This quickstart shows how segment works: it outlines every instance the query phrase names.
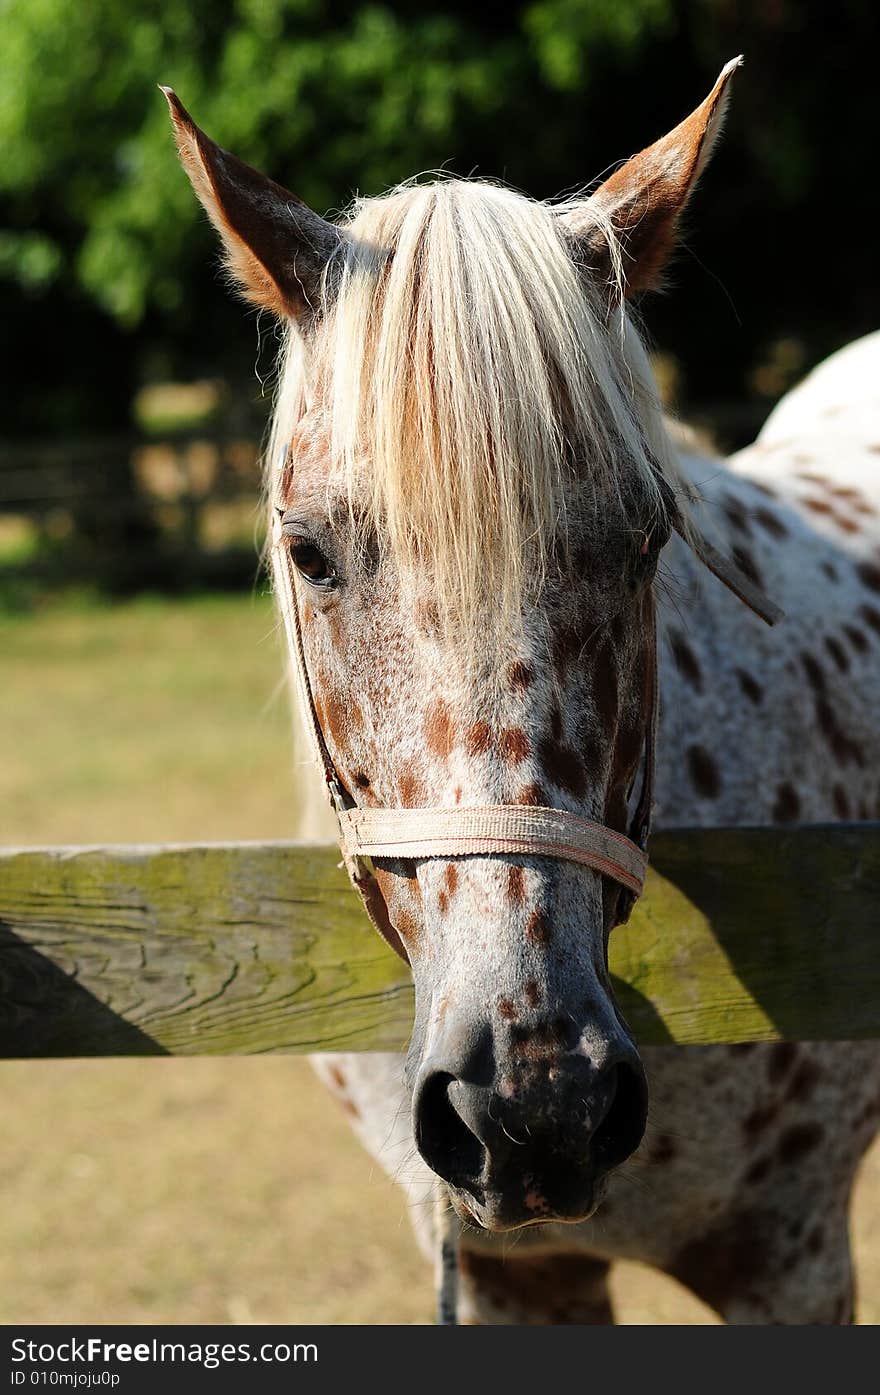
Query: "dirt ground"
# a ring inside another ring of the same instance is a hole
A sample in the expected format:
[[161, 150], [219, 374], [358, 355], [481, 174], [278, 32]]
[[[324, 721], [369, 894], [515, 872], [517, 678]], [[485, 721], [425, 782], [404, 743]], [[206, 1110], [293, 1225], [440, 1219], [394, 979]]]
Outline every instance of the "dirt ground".
[[[276, 1058], [29, 1062], [0, 1062], [4, 1120], [0, 1157], [0, 1322], [376, 1323], [432, 1321], [432, 1276], [413, 1243], [401, 1196], [361, 1150], [336, 1106], [300, 1059]], [[285, 758], [288, 726], [269, 602], [246, 598], [170, 604], [148, 601], [104, 609], [60, 608], [6, 622], [0, 656], [0, 841], [8, 844], [287, 836], [295, 790]], [[620, 1264], [612, 1277], [618, 1317], [623, 1323], [709, 1323], [715, 1318], [676, 1284], [634, 1264]], [[880, 1143], [866, 1159], [857, 1189], [852, 1222], [863, 1322], [880, 1322]]]

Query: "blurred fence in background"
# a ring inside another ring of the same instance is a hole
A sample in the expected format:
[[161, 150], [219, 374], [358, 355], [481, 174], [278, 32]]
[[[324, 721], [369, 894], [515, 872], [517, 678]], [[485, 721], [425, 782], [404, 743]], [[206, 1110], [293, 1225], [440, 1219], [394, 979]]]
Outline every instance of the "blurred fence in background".
[[86, 430], [34, 433], [0, 440], [0, 606], [19, 608], [49, 591], [74, 585], [118, 595], [143, 590], [179, 591], [197, 588], [248, 588], [256, 577], [265, 529], [261, 499], [260, 453], [266, 423], [267, 401], [245, 395], [245, 383], [234, 389], [221, 379], [149, 383], [134, 394], [129, 405], [130, 426], [116, 431]]
[[110, 591], [249, 585], [255, 577], [264, 529], [260, 504], [259, 438], [222, 427], [177, 429], [158, 438], [138, 433], [0, 443], [0, 596], [50, 588], [58, 584], [89, 584]]

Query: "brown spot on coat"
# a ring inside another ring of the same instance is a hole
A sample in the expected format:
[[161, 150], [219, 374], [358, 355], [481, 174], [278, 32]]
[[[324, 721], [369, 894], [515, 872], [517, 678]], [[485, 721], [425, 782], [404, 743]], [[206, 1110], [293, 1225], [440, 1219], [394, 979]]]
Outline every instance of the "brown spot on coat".
[[527, 1004], [533, 1008], [537, 1007], [540, 1001], [540, 992], [538, 984], [534, 978], [530, 978], [526, 983], [524, 989], [524, 994]]
[[450, 708], [444, 700], [438, 698], [429, 708], [425, 724], [425, 735], [428, 748], [432, 753], [442, 759], [448, 758], [455, 744], [455, 731]]
[[399, 777], [398, 790], [401, 807], [406, 808], [419, 808], [426, 807], [427, 801], [425, 790], [420, 780], [410, 772], [405, 772]]
[[781, 1163], [788, 1165], [796, 1163], [817, 1147], [824, 1137], [824, 1128], [817, 1122], [794, 1125], [781, 1134], [778, 1146], [777, 1155]]
[[866, 762], [862, 748], [845, 733], [838, 723], [835, 713], [827, 698], [816, 697], [816, 713], [819, 725], [835, 757], [841, 765], [855, 764], [862, 768]]
[[531, 783], [523, 788], [520, 792], [517, 802], [520, 804], [536, 807], [549, 807], [549, 802], [546, 792], [543, 787], [535, 783]]
[[685, 1245], [665, 1268], [671, 1274], [722, 1313], [729, 1302], [747, 1292], [750, 1285], [765, 1274], [771, 1249], [772, 1215], [762, 1209], [740, 1211], [721, 1225]]
[[812, 512], [822, 515], [830, 515], [834, 512], [831, 503], [823, 499], [813, 497], [809, 497], [804, 500], [805, 507]]
[[363, 725], [362, 713], [357, 703], [353, 701], [342, 702], [331, 690], [325, 689], [315, 695], [315, 708], [322, 734], [334, 744], [338, 750], [343, 751], [346, 747], [346, 737], [350, 731]]
[[525, 899], [525, 875], [524, 870], [521, 866], [513, 864], [508, 866], [508, 883], [507, 892], [509, 901], [515, 905], [522, 905]]
[[763, 690], [761, 686], [754, 677], [742, 669], [737, 668], [736, 673], [741, 688], [746, 697], [755, 705], [759, 705], [763, 698]]
[[796, 822], [800, 813], [800, 799], [797, 793], [789, 782], [784, 782], [778, 786], [776, 800], [772, 812], [773, 821], [778, 824], [788, 824]]
[[516, 1048], [516, 1053], [520, 1063], [531, 1061], [539, 1061], [557, 1058], [560, 1050], [570, 1047], [574, 1041], [570, 1040], [569, 1023], [566, 1018], [559, 1016], [549, 1022], [542, 1022], [531, 1027], [523, 1023], [511, 1029], [511, 1042]]
[[880, 636], [880, 611], [877, 611], [872, 605], [865, 604], [860, 607], [860, 613], [862, 617], [871, 629]]
[[755, 1160], [748, 1169], [744, 1176], [744, 1181], [749, 1185], [756, 1185], [763, 1181], [769, 1173], [771, 1169], [773, 1161], [771, 1157], [765, 1155]]
[[525, 935], [531, 942], [543, 948], [549, 945], [551, 938], [551, 929], [543, 912], [539, 909], [535, 909], [530, 915], [525, 928]]
[[697, 658], [681, 634], [673, 629], [668, 637], [672, 654], [677, 670], [694, 688], [698, 693], [703, 691], [703, 676]]
[[849, 657], [842, 645], [837, 639], [832, 636], [827, 636], [825, 640], [825, 645], [832, 659], [840, 671], [844, 673], [848, 672], [850, 668], [850, 664]]
[[760, 506], [754, 513], [755, 520], [769, 533], [777, 540], [788, 536], [788, 529], [779, 517], [772, 510]]
[[824, 694], [826, 687], [825, 676], [820, 664], [811, 654], [804, 652], [801, 656], [804, 669], [809, 683], [815, 693]]
[[767, 1065], [767, 1072], [769, 1080], [774, 1083], [780, 1081], [793, 1066], [798, 1056], [798, 1047], [792, 1042], [780, 1042], [774, 1044], [769, 1054]]
[[559, 788], [578, 799], [584, 796], [587, 786], [587, 771], [583, 760], [578, 752], [563, 743], [544, 738], [540, 743], [538, 755], [541, 768], [546, 777]]
[[761, 1106], [755, 1107], [743, 1121], [743, 1131], [750, 1140], [757, 1138], [777, 1118], [779, 1111], [779, 1105], [777, 1101]]
[[806, 1239], [806, 1248], [809, 1253], [815, 1256], [823, 1249], [825, 1237], [824, 1230], [821, 1226], [815, 1226]]
[[694, 744], [689, 747], [687, 755], [691, 778], [695, 788], [700, 795], [707, 798], [715, 798], [719, 795], [721, 788], [721, 781], [719, 772], [715, 763], [711, 756], [702, 745]]
[[392, 923], [402, 940], [412, 942], [418, 935], [419, 928], [418, 923], [412, 914], [404, 907], [396, 907], [391, 917]]
[[498, 1010], [501, 1017], [509, 1021], [515, 1019], [517, 1015], [516, 1008], [509, 998], [501, 998], [498, 1004]]
[[329, 1069], [329, 1074], [333, 1083], [335, 1097], [345, 1113], [351, 1118], [357, 1120], [361, 1117], [355, 1104], [348, 1093], [347, 1083], [344, 1075], [337, 1065], [332, 1065]]
[[531, 669], [523, 661], [517, 661], [510, 665], [508, 672], [508, 681], [512, 689], [523, 691], [529, 687], [533, 677]]
[[752, 532], [748, 518], [742, 505], [738, 499], [731, 495], [725, 495], [722, 504], [723, 510], [728, 520], [735, 529], [747, 537], [752, 537]]
[[867, 562], [861, 562], [856, 567], [857, 573], [863, 584], [870, 590], [880, 593], [880, 566]]
[[677, 1154], [677, 1149], [673, 1138], [668, 1134], [660, 1134], [649, 1150], [649, 1159], [652, 1164], [664, 1164], [673, 1160]]
[[416, 620], [422, 633], [429, 636], [438, 634], [440, 630], [440, 613], [436, 600], [420, 598], [417, 605]]
[[528, 739], [524, 731], [520, 728], [509, 728], [501, 732], [499, 739], [499, 748], [503, 759], [509, 764], [515, 765], [521, 763], [530, 755], [530, 747]]
[[467, 732], [465, 742], [467, 753], [474, 758], [485, 755], [490, 751], [492, 744], [492, 737], [490, 728], [486, 722], [480, 721], [473, 724]]
[[863, 654], [867, 652], [869, 646], [869, 642], [866, 635], [858, 627], [850, 625], [844, 625], [844, 631], [854, 648], [858, 653]]
[[454, 895], [457, 889], [459, 881], [459, 874], [457, 865], [453, 862], [449, 862], [446, 867], [444, 878], [445, 886], [447, 891], [450, 896]]
[[807, 1056], [800, 1064], [792, 1077], [787, 1090], [787, 1099], [803, 1102], [812, 1096], [822, 1074], [822, 1069], [815, 1060]]

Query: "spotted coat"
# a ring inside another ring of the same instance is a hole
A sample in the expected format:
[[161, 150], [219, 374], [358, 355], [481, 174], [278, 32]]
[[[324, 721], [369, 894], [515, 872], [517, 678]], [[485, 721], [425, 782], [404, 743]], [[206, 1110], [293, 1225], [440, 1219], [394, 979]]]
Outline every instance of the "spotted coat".
[[[658, 589], [661, 692], [656, 821], [661, 827], [781, 823], [880, 818], [880, 390], [879, 333], [832, 357], [778, 407], [755, 444], [724, 463], [684, 451], [683, 466], [705, 501], [704, 515], [739, 563], [787, 612], [785, 624], [769, 632], [701, 570], [678, 540], [664, 552]], [[643, 1145], [615, 1175], [598, 1214], [580, 1225], [550, 1225], [524, 1231], [511, 1255], [503, 1239], [469, 1230], [463, 1239], [461, 1319], [480, 1322], [606, 1322], [612, 1319], [605, 1278], [609, 1260], [638, 1259], [678, 1278], [730, 1322], [836, 1323], [850, 1321], [853, 1295], [846, 1217], [853, 1174], [880, 1121], [880, 1047], [876, 1044], [782, 1044], [644, 1049], [652, 1107]], [[432, 1177], [414, 1149], [401, 1056], [382, 1054], [315, 1057], [316, 1069], [343, 1098], [361, 1139], [409, 1195], [417, 1234], [428, 1252], [432, 1243]], [[500, 730], [509, 768], [525, 786], [578, 780], [578, 759], [558, 734], [544, 751], [511, 718]], [[427, 747], [454, 772], [487, 752], [491, 731], [474, 724], [459, 744], [442, 704], [429, 705]], [[499, 869], [497, 892], [526, 907], [525, 872]], [[438, 870], [433, 894], [450, 902], [457, 890], [451, 864]], [[537, 679], [522, 664], [508, 673], [512, 693]], [[520, 928], [539, 939], [553, 931], [532, 920]], [[418, 802], [423, 792], [416, 784], [400, 798]]]

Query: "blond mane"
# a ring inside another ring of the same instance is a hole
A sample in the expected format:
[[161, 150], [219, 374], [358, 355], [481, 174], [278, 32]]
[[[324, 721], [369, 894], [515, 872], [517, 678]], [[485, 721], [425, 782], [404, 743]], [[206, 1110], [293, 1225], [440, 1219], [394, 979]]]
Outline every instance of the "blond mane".
[[625, 312], [619, 258], [612, 286], [592, 286], [566, 247], [557, 209], [486, 182], [439, 179], [399, 186], [383, 197], [356, 201], [344, 222], [348, 237], [327, 272], [327, 313], [307, 354], [294, 330], [286, 337], [268, 455], [270, 467], [284, 456], [298, 423], [318, 400], [333, 471], [403, 573], [423, 568], [444, 619], [491, 616], [502, 627], [521, 613], [524, 582], [541, 580], [550, 553], [565, 535], [564, 501], [574, 473], [594, 486], [597, 509], [637, 474], [648, 499], [661, 506], [651, 458], [671, 477], [676, 469], [644, 349]]

